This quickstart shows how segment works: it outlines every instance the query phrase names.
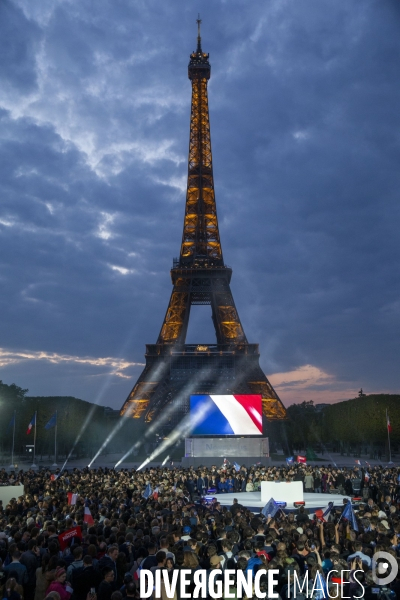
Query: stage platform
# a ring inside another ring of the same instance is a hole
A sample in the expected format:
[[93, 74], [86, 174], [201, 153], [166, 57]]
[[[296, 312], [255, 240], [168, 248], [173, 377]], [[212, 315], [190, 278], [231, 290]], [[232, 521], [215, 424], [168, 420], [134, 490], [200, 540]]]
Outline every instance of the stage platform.
[[[258, 512], [265, 506], [266, 502], [261, 501], [261, 492], [243, 492], [239, 493], [235, 493], [217, 494], [216, 497], [222, 506], [232, 506], [234, 498], [236, 498], [240, 504], [250, 509], [254, 512]], [[350, 501], [350, 497], [338, 494], [304, 493], [304, 501], [307, 512], [321, 508], [325, 508], [329, 502], [334, 502], [334, 506], [338, 507], [343, 505], [343, 499], [347, 497]], [[291, 504], [289, 502], [285, 510], [293, 510], [296, 508]], [[285, 501], [285, 499], [276, 497], [274, 501]]]

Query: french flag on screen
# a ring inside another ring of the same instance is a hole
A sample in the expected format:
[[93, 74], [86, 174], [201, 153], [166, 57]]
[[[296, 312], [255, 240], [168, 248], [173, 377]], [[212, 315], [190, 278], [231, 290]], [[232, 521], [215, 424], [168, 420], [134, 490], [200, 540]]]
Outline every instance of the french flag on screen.
[[261, 395], [256, 395], [191, 395], [192, 434], [201, 435], [259, 435], [263, 433], [262, 420], [262, 404]]

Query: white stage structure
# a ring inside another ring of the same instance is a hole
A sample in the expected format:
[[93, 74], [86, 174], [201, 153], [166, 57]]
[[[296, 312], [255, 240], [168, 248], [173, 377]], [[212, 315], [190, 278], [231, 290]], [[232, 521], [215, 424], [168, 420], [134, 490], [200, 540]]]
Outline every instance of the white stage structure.
[[278, 502], [285, 502], [289, 505], [293, 505], [294, 502], [303, 502], [304, 498], [303, 485], [301, 481], [286, 482], [262, 481], [261, 484], [261, 500], [265, 504], [272, 498]]
[[[219, 501], [221, 505], [229, 507], [233, 505], [234, 499], [237, 499], [239, 503], [247, 508], [251, 509], [255, 512], [260, 512], [261, 510], [271, 498], [271, 495], [265, 501], [261, 499], [261, 492], [243, 492], [239, 493], [231, 493], [212, 495]], [[318, 508], [326, 508], [329, 502], [333, 502], [336, 507], [343, 506], [343, 502], [344, 498], [351, 500], [350, 496], [344, 496], [337, 494], [303, 493], [303, 499], [307, 513], [311, 513]], [[277, 501], [283, 501], [287, 503], [287, 509], [292, 510], [295, 508], [292, 501], [287, 502], [287, 498], [281, 497], [280, 498], [272, 496]]]
[[3, 508], [7, 505], [12, 498], [18, 499], [17, 498], [24, 495], [24, 485], [19, 485], [17, 486], [0, 486], [0, 498], [3, 502]]

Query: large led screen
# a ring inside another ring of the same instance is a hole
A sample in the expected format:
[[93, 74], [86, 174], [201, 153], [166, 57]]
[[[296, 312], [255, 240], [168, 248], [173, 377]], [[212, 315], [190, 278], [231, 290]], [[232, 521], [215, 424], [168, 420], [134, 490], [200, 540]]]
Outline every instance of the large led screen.
[[190, 395], [190, 402], [191, 430], [192, 435], [263, 435], [262, 420], [262, 402], [261, 395]]

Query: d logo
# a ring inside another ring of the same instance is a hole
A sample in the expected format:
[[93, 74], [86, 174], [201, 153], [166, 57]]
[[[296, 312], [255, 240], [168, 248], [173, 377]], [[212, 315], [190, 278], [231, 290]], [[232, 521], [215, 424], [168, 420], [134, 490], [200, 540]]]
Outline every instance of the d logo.
[[373, 556], [372, 563], [372, 577], [375, 583], [381, 586], [390, 584], [396, 578], [398, 571], [398, 567], [396, 559], [390, 554], [386, 552], [378, 552]]

